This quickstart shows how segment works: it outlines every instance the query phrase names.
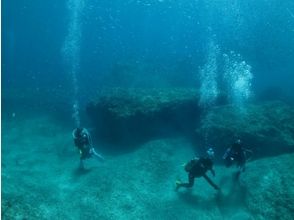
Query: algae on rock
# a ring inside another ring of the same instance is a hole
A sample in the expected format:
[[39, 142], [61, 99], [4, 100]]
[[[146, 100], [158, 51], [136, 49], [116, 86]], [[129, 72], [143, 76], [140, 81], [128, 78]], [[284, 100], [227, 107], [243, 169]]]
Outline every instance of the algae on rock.
[[245, 146], [253, 150], [254, 156], [260, 157], [292, 152], [294, 151], [294, 112], [293, 108], [281, 102], [268, 102], [260, 104], [249, 104], [246, 109], [246, 112], [241, 115], [240, 116], [234, 107], [230, 105], [224, 106], [219, 106], [214, 108], [202, 119], [200, 128], [196, 129], [196, 138], [203, 137], [205, 133], [208, 136], [210, 143], [216, 146], [218, 152], [223, 152], [233, 142], [235, 138], [240, 138], [244, 141]]

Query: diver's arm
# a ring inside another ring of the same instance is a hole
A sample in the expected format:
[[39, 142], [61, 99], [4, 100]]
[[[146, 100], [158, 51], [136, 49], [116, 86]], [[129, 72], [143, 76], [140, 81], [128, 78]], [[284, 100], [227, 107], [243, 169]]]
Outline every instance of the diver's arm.
[[77, 148], [78, 146], [78, 140], [75, 134], [76, 130], [75, 128], [72, 133], [72, 135], [74, 142], [74, 144]]
[[205, 173], [203, 176], [206, 180], [214, 189], [219, 190], [220, 188], [208, 177]]
[[91, 147], [93, 147], [93, 144], [92, 139], [90, 134], [88, 132], [88, 141]]
[[228, 158], [229, 154], [230, 154], [231, 148], [228, 148], [223, 156], [223, 158], [224, 160]]
[[215, 172], [213, 168], [211, 168], [210, 171], [211, 172], [213, 176], [215, 176]]
[[76, 139], [76, 135], [75, 134], [76, 130], [75, 128], [72, 132], [72, 135], [73, 139]]

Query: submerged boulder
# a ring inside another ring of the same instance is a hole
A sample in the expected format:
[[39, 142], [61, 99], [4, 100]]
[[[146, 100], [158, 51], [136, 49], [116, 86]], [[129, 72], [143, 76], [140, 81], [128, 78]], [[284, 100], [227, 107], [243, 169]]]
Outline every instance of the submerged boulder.
[[95, 135], [101, 139], [110, 143], [119, 144], [121, 149], [124, 144], [129, 146], [132, 144], [142, 143], [153, 138], [178, 134], [184, 134], [193, 132], [200, 117], [200, 109], [198, 105], [198, 92], [193, 89], [109, 89], [100, 92], [96, 101], [90, 102], [87, 107], [87, 112], [95, 128]]
[[255, 161], [249, 164], [245, 175], [243, 175], [242, 180], [247, 188], [247, 195], [245, 198], [245, 203], [248, 209], [255, 217], [255, 219], [270, 219], [268, 220], [277, 219], [293, 219], [294, 203], [294, 189], [293, 185], [294, 179], [294, 175], [291, 169], [294, 165], [294, 154], [281, 155], [283, 156], [266, 158], [264, 159]]
[[216, 146], [218, 152], [223, 152], [236, 138], [240, 138], [244, 141], [244, 146], [253, 150], [253, 156], [260, 157], [274, 155], [282, 153], [293, 152], [294, 150], [294, 109], [290, 106], [282, 102], [275, 101], [256, 104], [249, 104], [241, 112], [233, 106], [221, 106], [213, 108], [201, 121], [201, 126], [196, 131], [196, 135], [195, 139], [203, 139], [202, 142], [206, 142], [203, 137], [208, 137], [209, 143]]

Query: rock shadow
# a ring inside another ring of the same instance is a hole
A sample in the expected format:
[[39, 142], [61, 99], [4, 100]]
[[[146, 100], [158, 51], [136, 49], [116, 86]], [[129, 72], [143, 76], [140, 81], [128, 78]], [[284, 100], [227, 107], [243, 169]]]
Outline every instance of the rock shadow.
[[223, 215], [230, 213], [239, 208], [245, 208], [245, 202], [247, 194], [247, 188], [246, 186], [242, 184], [242, 176], [239, 177], [239, 173], [235, 172], [230, 176], [226, 176], [222, 177], [219, 184], [222, 190], [217, 195], [216, 199], [216, 203], [219, 209]]
[[209, 197], [204, 197], [200, 195], [193, 194], [193, 190], [192, 189], [188, 189], [184, 191], [179, 191], [177, 192], [178, 198], [187, 204], [195, 208], [203, 210], [210, 210], [215, 209], [215, 201], [213, 198], [213, 196]]

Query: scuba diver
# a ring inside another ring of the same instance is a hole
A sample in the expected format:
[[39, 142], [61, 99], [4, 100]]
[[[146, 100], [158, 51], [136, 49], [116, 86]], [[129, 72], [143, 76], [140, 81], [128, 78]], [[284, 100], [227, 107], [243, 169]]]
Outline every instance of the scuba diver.
[[100, 160], [100, 161], [104, 161], [105, 160], [101, 155], [96, 152], [92, 144], [92, 142], [90, 134], [86, 128], [77, 128], [73, 130], [72, 134], [74, 141], [75, 146], [79, 149], [80, 155], [80, 168], [83, 169], [84, 169], [84, 165], [83, 161], [86, 159], [90, 158], [93, 156]]
[[198, 158], [196, 157], [187, 163], [185, 165], [185, 171], [188, 172], [188, 178], [189, 182], [187, 183], [183, 183], [179, 180], [176, 181], [176, 190], [177, 190], [182, 187], [189, 188], [191, 188], [194, 184], [194, 179], [200, 177], [204, 177], [209, 184], [216, 190], [220, 190], [220, 189], [206, 174], [206, 173], [209, 169], [213, 176], [215, 176], [215, 172], [213, 169], [213, 162], [212, 160], [214, 156], [214, 152], [212, 148], [209, 148], [207, 152], [208, 156], [206, 157], [202, 157]]
[[226, 167], [230, 167], [234, 164], [238, 167], [237, 177], [239, 177], [240, 173], [245, 171], [245, 166], [247, 158], [246, 152], [248, 152], [252, 153], [251, 151], [244, 148], [242, 143], [240, 139], [237, 140], [237, 141], [232, 144], [232, 146], [227, 149], [223, 157], [225, 164]]

